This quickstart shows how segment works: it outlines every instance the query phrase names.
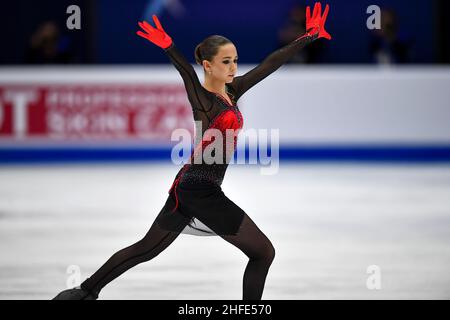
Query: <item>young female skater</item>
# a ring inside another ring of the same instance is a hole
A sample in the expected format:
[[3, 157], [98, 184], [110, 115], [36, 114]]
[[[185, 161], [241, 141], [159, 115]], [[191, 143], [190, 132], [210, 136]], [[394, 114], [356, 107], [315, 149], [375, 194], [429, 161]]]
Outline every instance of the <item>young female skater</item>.
[[[243, 125], [243, 118], [236, 103], [245, 92], [276, 70], [299, 50], [309, 43], [319, 38], [332, 39], [324, 28], [329, 9], [327, 5], [322, 16], [321, 4], [316, 2], [312, 16], [308, 6], [307, 11], [306, 34], [300, 36], [292, 42], [269, 55], [262, 63], [244, 75], [236, 77], [237, 65], [237, 53], [236, 48], [231, 41], [222, 36], [214, 35], [207, 38], [198, 45], [195, 50], [196, 62], [204, 67], [205, 79], [203, 87], [193, 68], [178, 50], [171, 38], [164, 30], [157, 17], [152, 15], [156, 28], [144, 21], [138, 25], [146, 32], [138, 31], [138, 35], [150, 41], [163, 49], [179, 72], [183, 80], [196, 124], [201, 124], [201, 130], [196, 131], [198, 141], [191, 155], [191, 160], [182, 167], [176, 175], [165, 204], [145, 236], [136, 243], [117, 252], [99, 269], [79, 286], [62, 292], [53, 299], [97, 299], [100, 291], [106, 285], [132, 267], [155, 257], [170, 245], [180, 233], [193, 233], [199, 235], [218, 235], [241, 250], [249, 259], [243, 278], [243, 300], [261, 300], [267, 274], [275, 255], [275, 251], [270, 241], [246, 213], [223, 193], [221, 186], [228, 164], [230, 153], [226, 152], [225, 161], [212, 163], [193, 161], [195, 155], [202, 152], [211, 142], [208, 129], [219, 129], [225, 139], [231, 137], [226, 135], [226, 129], [240, 130]], [[235, 149], [237, 136], [233, 135], [231, 141], [222, 141], [224, 146], [232, 144]]]

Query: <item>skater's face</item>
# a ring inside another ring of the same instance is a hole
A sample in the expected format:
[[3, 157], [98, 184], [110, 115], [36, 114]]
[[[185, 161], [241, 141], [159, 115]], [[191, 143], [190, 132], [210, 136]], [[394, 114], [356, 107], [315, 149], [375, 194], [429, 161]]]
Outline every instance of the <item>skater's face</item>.
[[222, 81], [226, 83], [231, 83], [236, 74], [237, 70], [237, 63], [238, 59], [236, 47], [230, 43], [219, 47], [218, 53], [214, 57], [211, 62], [205, 60], [203, 61], [206, 72], [206, 76], [212, 77], [216, 80]]

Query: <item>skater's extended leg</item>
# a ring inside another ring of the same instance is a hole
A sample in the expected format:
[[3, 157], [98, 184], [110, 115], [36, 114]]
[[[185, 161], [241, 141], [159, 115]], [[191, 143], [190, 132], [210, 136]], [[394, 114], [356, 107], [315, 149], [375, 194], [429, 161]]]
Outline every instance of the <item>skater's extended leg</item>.
[[81, 284], [81, 289], [98, 294], [103, 287], [129, 269], [138, 264], [149, 260], [155, 257], [164, 250], [178, 237], [179, 233], [165, 230], [159, 227], [159, 225], [155, 221], [145, 236], [138, 242], [117, 252], [99, 269], [90, 277]]
[[243, 280], [243, 300], [260, 300], [263, 293], [266, 277], [270, 266], [275, 256], [275, 250], [271, 242], [249, 217], [245, 214], [239, 231], [237, 235], [229, 236], [221, 236], [227, 241], [235, 246], [248, 256], [249, 261], [245, 270]]

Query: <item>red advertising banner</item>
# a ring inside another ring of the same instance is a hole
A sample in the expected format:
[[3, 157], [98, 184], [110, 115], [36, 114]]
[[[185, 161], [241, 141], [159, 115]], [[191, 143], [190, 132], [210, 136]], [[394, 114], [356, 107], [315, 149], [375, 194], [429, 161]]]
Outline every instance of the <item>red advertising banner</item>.
[[38, 138], [45, 141], [91, 141], [96, 139], [113, 141], [120, 140], [147, 140], [165, 143], [170, 142], [171, 132], [177, 128], [185, 128], [193, 133], [194, 128], [193, 123], [192, 113], [184, 87], [179, 85], [152, 85], [112, 84], [52, 85], [0, 85], [0, 141], [29, 141]]

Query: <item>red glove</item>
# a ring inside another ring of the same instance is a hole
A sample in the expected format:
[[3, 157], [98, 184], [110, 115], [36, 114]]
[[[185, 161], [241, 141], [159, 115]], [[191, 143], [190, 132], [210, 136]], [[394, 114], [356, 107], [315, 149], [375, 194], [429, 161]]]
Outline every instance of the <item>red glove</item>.
[[156, 45], [164, 49], [168, 48], [172, 44], [172, 40], [170, 36], [165, 32], [160, 23], [156, 15], [152, 15], [153, 19], [157, 29], [153, 27], [145, 21], [141, 22], [138, 22], [139, 26], [147, 33], [141, 31], [137, 31], [137, 35], [138, 35], [150, 41]]
[[325, 24], [329, 10], [329, 5], [327, 4], [322, 17], [321, 13], [322, 9], [320, 2], [316, 2], [314, 8], [312, 18], [311, 14], [309, 5], [306, 9], [306, 29], [308, 33], [313, 34], [319, 33], [318, 38], [322, 37], [330, 40], [331, 36], [325, 29]]

